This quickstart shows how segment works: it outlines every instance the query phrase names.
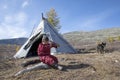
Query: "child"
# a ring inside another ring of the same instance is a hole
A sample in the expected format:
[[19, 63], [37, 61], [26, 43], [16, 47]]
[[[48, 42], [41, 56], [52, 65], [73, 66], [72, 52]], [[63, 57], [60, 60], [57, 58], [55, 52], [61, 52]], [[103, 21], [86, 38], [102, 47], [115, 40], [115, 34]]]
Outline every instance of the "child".
[[59, 45], [53, 42], [49, 41], [49, 38], [48, 37], [44, 35], [42, 39], [42, 43], [39, 44], [37, 52], [38, 52], [38, 55], [40, 59], [40, 61], [50, 66], [56, 67], [57, 69], [58, 65], [58, 59], [54, 56], [50, 54], [50, 49], [53, 47], [57, 48], [58, 46], [59, 48]]
[[54, 47], [56, 48], [60, 46], [56, 43], [49, 41], [49, 38], [45, 35], [43, 35], [42, 40], [42, 41], [39, 45], [37, 50], [39, 58], [40, 58], [41, 63], [38, 64], [32, 67], [29, 67], [21, 71], [20, 71], [14, 75], [16, 76], [23, 73], [33, 70], [38, 69], [44, 69], [42, 68], [46, 69], [50, 67], [61, 70], [63, 70], [63, 67], [59, 65], [58, 64], [58, 59], [54, 56], [50, 54], [50, 50], [53, 46]]

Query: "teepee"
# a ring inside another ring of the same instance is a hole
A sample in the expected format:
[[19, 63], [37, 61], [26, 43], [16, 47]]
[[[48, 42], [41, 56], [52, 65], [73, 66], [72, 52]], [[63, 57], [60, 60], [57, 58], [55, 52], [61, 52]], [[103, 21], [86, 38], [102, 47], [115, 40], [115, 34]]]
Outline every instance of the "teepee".
[[70, 53], [76, 53], [76, 50], [62, 37], [57, 31], [47, 20], [48, 19], [46, 19], [42, 17], [42, 20], [38, 26], [33, 32], [26, 42], [25, 43], [14, 56], [14, 58], [24, 58], [28, 57], [37, 56], [37, 48], [39, 44], [41, 41], [43, 34], [46, 34], [49, 38], [50, 40], [54, 42], [59, 44], [61, 46], [59, 47], [56, 49], [57, 48], [52, 48], [51, 50], [51, 54], [55, 55], [54, 54]]

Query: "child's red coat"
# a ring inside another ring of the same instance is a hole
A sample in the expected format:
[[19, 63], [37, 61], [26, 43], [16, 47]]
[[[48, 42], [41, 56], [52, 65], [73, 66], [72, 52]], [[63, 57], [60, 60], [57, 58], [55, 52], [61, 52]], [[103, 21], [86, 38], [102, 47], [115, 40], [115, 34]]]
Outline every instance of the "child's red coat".
[[37, 50], [39, 58], [41, 59], [39, 60], [46, 64], [51, 65], [55, 63], [58, 63], [58, 59], [54, 56], [50, 54], [50, 49], [53, 47], [57, 48], [57, 45], [54, 43], [50, 43], [44, 44], [40, 43], [38, 47], [38, 50]]

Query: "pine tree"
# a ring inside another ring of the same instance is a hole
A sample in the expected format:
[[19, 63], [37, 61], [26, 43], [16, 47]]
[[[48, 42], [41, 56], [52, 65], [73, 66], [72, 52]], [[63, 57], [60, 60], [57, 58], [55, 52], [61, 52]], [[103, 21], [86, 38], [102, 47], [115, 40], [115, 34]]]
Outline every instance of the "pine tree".
[[53, 27], [57, 29], [57, 31], [59, 31], [61, 27], [59, 23], [60, 23], [59, 17], [58, 16], [55, 10], [56, 9], [51, 8], [50, 11], [49, 10], [46, 14], [48, 20]]

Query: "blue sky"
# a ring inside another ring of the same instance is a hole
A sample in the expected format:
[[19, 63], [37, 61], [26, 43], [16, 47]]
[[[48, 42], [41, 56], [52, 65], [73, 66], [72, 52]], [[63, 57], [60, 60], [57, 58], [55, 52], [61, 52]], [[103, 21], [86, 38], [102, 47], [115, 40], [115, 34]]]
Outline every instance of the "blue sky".
[[120, 27], [120, 0], [0, 0], [0, 39], [12, 38], [23, 37], [29, 37], [30, 33], [31, 33], [34, 26], [36, 26], [37, 27], [40, 22], [41, 18], [41, 13], [45, 13], [49, 11], [52, 8], [54, 8], [60, 18], [60, 25], [62, 26], [60, 32], [61, 33], [65, 33], [73, 31], [92, 31], [107, 28], [116, 27]]

